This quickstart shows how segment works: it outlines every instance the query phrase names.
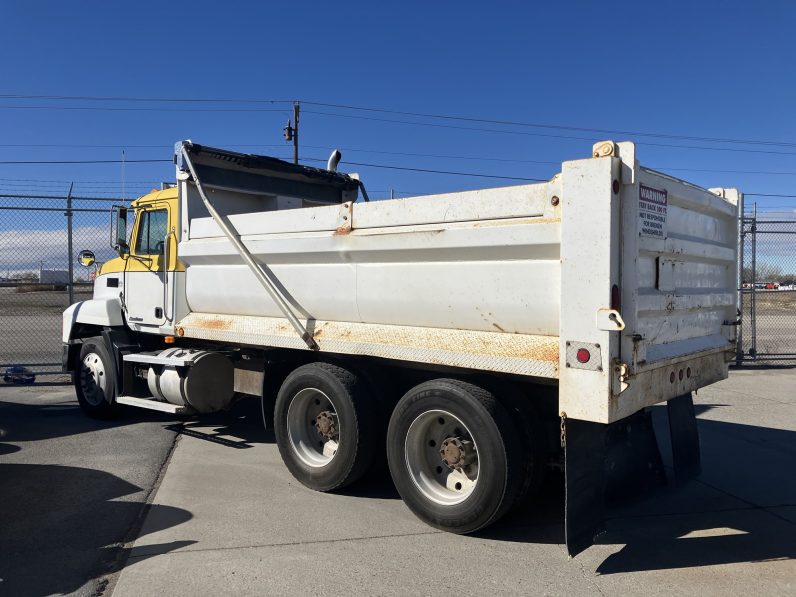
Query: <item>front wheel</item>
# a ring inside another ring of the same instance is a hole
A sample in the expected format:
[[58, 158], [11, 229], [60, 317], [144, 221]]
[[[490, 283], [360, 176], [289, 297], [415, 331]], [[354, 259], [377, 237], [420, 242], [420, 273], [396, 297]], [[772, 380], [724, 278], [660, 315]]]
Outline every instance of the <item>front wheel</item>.
[[389, 424], [387, 448], [390, 471], [397, 489], [407, 506], [422, 520], [434, 527], [456, 533], [471, 533], [488, 526], [502, 516], [514, 502], [522, 487], [524, 464], [523, 448], [515, 426], [493, 395], [480, 387], [453, 379], [438, 379], [421, 384], [408, 392], [396, 406]]
[[79, 360], [73, 374], [73, 378], [78, 401], [84, 412], [93, 418], [106, 419], [115, 416], [119, 409], [115, 402], [116, 394], [116, 378], [114, 362], [101, 337], [94, 337], [83, 341], [79, 355]]

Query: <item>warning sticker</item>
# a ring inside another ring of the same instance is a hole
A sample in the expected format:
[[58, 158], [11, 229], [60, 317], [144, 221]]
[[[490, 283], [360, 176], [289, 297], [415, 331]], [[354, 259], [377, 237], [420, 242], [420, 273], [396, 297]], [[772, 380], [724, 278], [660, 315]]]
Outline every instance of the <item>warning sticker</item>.
[[667, 205], [667, 191], [646, 187], [643, 184], [639, 186], [639, 208], [640, 230], [641, 234], [662, 239], [666, 237]]

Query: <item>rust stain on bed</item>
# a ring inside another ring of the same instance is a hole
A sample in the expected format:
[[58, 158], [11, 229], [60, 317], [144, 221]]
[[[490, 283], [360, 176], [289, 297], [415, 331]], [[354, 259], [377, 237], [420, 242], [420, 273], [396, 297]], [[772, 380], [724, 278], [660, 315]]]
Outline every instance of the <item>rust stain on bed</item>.
[[197, 321], [192, 321], [192, 327], [197, 327], [201, 329], [224, 331], [232, 328], [234, 324], [233, 320], [229, 318], [224, 318], [214, 317], [209, 317], [196, 318], [199, 320]]
[[[484, 361], [478, 366], [488, 370], [499, 370], [510, 365], [500, 364], [500, 359], [543, 362], [552, 366], [553, 375], [557, 376], [559, 360], [559, 337], [504, 332], [499, 324], [492, 323], [497, 331], [485, 331], [395, 326], [391, 325], [324, 321], [318, 323], [313, 335], [322, 340], [324, 350], [357, 354], [378, 354], [395, 349], [406, 358], [420, 362], [444, 364], [459, 363], [471, 357]], [[285, 319], [249, 316], [227, 317], [219, 315], [194, 313], [181, 322], [187, 336], [221, 340], [227, 340], [231, 333], [238, 341], [266, 346], [280, 346], [297, 338], [295, 332]]]

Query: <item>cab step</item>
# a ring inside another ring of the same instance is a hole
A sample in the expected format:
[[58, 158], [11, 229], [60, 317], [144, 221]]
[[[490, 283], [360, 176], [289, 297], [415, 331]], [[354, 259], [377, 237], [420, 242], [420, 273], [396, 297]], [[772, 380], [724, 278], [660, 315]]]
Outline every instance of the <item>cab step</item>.
[[115, 399], [117, 403], [132, 406], [154, 410], [174, 414], [185, 414], [189, 412], [189, 408], [184, 406], [177, 405], [166, 402], [158, 401], [151, 397], [144, 397], [146, 398], [127, 396], [119, 396]]

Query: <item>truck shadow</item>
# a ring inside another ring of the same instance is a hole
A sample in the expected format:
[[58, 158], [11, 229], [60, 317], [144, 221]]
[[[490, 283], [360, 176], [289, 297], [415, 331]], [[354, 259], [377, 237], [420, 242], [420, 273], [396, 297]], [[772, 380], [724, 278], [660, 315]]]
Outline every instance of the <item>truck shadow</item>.
[[[796, 453], [796, 431], [699, 419], [703, 472], [698, 478], [684, 486], [611, 513], [602, 543], [623, 544], [622, 548], [600, 564], [595, 572], [604, 574], [786, 559], [796, 558], [796, 478], [791, 473]], [[667, 458], [667, 436], [658, 432], [665, 462]]]
[[[149, 410], [125, 408], [119, 417], [111, 420], [100, 420], [92, 419], [82, 414], [76, 399], [72, 396], [56, 402], [45, 402], [34, 404], [26, 402], [16, 402], [5, 398], [0, 390], [0, 441], [11, 442], [39, 441], [88, 433], [145, 422], [165, 422], [174, 421], [174, 417], [167, 414]], [[4, 447], [0, 444], [0, 454], [9, 453], [4, 451]]]
[[[3, 556], [0, 560], [0, 574], [4, 594], [33, 596], [70, 593], [79, 589], [90, 579], [96, 579], [121, 569], [128, 552], [119, 545], [132, 539], [137, 528], [124, 531], [119, 520], [142, 520], [149, 510], [159, 510], [161, 527], [148, 529], [152, 532], [180, 524], [190, 519], [192, 513], [179, 508], [143, 504], [144, 496], [134, 499], [124, 498], [140, 492], [141, 488], [107, 472], [70, 466], [19, 464], [0, 464], [0, 544]], [[195, 541], [179, 541], [159, 546], [162, 553], [190, 545]]]
[[[275, 443], [273, 427], [270, 420], [264, 423], [260, 398], [246, 397], [236, 402], [228, 411], [206, 414], [201, 414], [167, 426], [166, 428], [180, 435], [184, 435], [235, 449], [247, 449], [261, 443]], [[208, 431], [209, 426], [212, 430]]]
[[[608, 510], [607, 532], [598, 539], [598, 544], [622, 546], [596, 566], [596, 573], [605, 575], [621, 573], [796, 558], [796, 478], [791, 473], [796, 455], [796, 431], [699, 419], [703, 472], [698, 478], [679, 488], [673, 486], [664, 407], [655, 412], [656, 429], [670, 481], [668, 489]], [[555, 475], [546, 485], [540, 496], [507, 516], [479, 536], [498, 540], [549, 543], [563, 543], [563, 476]], [[577, 558], [589, 559], [589, 550]]]

